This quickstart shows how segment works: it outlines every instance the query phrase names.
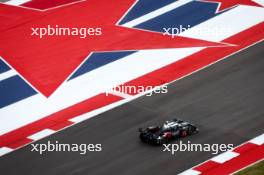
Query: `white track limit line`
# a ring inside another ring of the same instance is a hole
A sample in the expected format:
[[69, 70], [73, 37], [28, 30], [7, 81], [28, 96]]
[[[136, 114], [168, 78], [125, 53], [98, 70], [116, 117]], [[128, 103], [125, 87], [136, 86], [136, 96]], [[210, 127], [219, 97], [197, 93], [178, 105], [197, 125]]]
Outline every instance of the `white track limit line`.
[[0, 81], [2, 81], [11, 77], [15, 76], [16, 74], [16, 72], [15, 71], [11, 69], [12, 70], [9, 70], [5, 72], [0, 74]]

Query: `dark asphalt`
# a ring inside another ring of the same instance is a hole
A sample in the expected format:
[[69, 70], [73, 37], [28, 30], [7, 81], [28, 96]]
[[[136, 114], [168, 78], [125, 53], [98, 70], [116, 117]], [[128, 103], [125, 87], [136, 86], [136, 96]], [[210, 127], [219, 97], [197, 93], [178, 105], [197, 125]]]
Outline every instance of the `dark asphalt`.
[[141, 143], [138, 138], [138, 128], [160, 123], [165, 120], [177, 116], [183, 119], [197, 124], [201, 131], [199, 134], [184, 139], [184, 141], [190, 140], [193, 143], [221, 143], [237, 145], [263, 133], [264, 131], [264, 59], [264, 42], [263, 42], [220, 62], [179, 81], [172, 83], [168, 88], [170, 93], [166, 94], [160, 94], [150, 97], [143, 97], [102, 114], [51, 136], [38, 142], [39, 143], [45, 143], [49, 140], [55, 142], [55, 139], [61, 143], [102, 143], [103, 147], [103, 152], [90, 152], [85, 155], [81, 155], [75, 152], [50, 152], [41, 156], [35, 152], [30, 152], [31, 146], [28, 146], [0, 158], [0, 173], [6, 175], [80, 175], [154, 175], [174, 175], [180, 172], [212, 157], [212, 154], [207, 152], [178, 152], [173, 156], [166, 152], [162, 152], [162, 147], [149, 146]]

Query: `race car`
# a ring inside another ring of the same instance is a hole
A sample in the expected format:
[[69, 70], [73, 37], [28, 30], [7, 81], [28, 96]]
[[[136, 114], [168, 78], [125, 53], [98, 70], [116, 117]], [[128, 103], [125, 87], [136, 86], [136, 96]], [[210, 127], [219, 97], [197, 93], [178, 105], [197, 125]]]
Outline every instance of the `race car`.
[[173, 119], [171, 120], [166, 121], [160, 126], [152, 126], [148, 127], [145, 129], [139, 128], [140, 135], [139, 136], [142, 141], [146, 143], [158, 145], [165, 144], [172, 140], [179, 138], [184, 137], [195, 134], [199, 132], [198, 128], [194, 125], [188, 122], [180, 120], [181, 119]]

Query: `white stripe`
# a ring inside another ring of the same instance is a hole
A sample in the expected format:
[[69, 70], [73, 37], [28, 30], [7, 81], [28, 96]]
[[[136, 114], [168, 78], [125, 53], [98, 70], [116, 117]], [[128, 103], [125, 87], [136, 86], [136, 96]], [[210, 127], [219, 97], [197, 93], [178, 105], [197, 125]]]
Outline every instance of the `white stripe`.
[[230, 151], [226, 151], [228, 152], [225, 152], [211, 159], [211, 160], [216, 162], [219, 163], [223, 163], [234, 158], [235, 157], [236, 157], [240, 154], [235, 152]]
[[254, 143], [255, 144], [260, 145], [264, 144], [264, 134], [261, 135], [249, 141], [250, 143]]
[[1, 147], [3, 148], [0, 148], [0, 157], [12, 151], [13, 151], [13, 149], [5, 147]]
[[[47, 99], [38, 94], [8, 106], [0, 109], [1, 122], [0, 129], [0, 135], [22, 126], [45, 117], [53, 113], [77, 103], [121, 84], [138, 77], [190, 55], [203, 49], [204, 48], [182, 48], [180, 49], [148, 50], [137, 52], [114, 62], [106, 65], [83, 75], [63, 84], [49, 99]], [[220, 24], [224, 26], [231, 26], [235, 23], [237, 27], [235, 31], [229, 31], [217, 38], [220, 41], [245, 29], [245, 26], [251, 27], [263, 21], [264, 14], [264, 10], [259, 8], [254, 8], [245, 6], [241, 6], [229, 11], [224, 13], [224, 17], [217, 17], [205, 22], [202, 24], [194, 27], [190, 30], [199, 30], [199, 28], [207, 23], [212, 24]], [[241, 12], [248, 15], [253, 20], [244, 20], [250, 18], [240, 18]], [[234, 9], [238, 13], [232, 13]], [[225, 20], [225, 24], [221, 22]]]
[[11, 0], [7, 2], [5, 2], [5, 4], [12, 5], [20, 5], [30, 1], [32, 0]]
[[16, 75], [16, 72], [15, 71], [11, 69], [12, 70], [9, 70], [5, 72], [0, 74], [0, 81], [4, 80], [11, 77]]
[[264, 6], [264, 0], [252, 0], [254, 1], [263, 6]]
[[147, 21], [161, 15], [170, 11], [179, 7], [192, 1], [193, 0], [180, 0], [182, 1], [177, 1], [168, 5], [165, 6], [161, 8], [151, 12], [147, 14], [137, 18], [133, 20], [122, 25], [122, 26], [129, 27], [133, 27], [137, 25]]
[[201, 172], [194, 170], [191, 169], [187, 170], [177, 175], [197, 175], [201, 174]]
[[27, 138], [34, 140], [35, 141], [41, 139], [54, 133], [55, 133], [55, 131], [50, 129], [45, 129], [32, 135]]

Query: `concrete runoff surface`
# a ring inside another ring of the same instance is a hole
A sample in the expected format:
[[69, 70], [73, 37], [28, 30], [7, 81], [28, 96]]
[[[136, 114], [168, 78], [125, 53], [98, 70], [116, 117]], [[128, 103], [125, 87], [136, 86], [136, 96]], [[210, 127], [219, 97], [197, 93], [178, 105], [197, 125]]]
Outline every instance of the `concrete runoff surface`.
[[[184, 142], [191, 141], [191, 143], [210, 144], [233, 144], [236, 146], [257, 136], [264, 132], [264, 110], [263, 106], [264, 102], [264, 42], [262, 42], [194, 74], [169, 85], [167, 94], [157, 94], [150, 97], [142, 97], [69, 128], [37, 142], [38, 143], [47, 143], [47, 141], [72, 144], [91, 143], [101, 143], [103, 148], [102, 152], [88, 152], [84, 155], [81, 155], [77, 152], [47, 152], [41, 155], [37, 152], [31, 152], [32, 146], [29, 145], [10, 154], [4, 156], [0, 158], [0, 170], [1, 174], [10, 175], [24, 174], [29, 175], [41, 174], [46, 175], [81, 175], [85, 174], [90, 175], [101, 175], [105, 174], [126, 175], [174, 175], [200, 163], [214, 156], [209, 152], [176, 152], [175, 156], [167, 152], [163, 152], [163, 147], [149, 145], [141, 143], [138, 137], [138, 128], [152, 125], [159, 124], [168, 119], [177, 117], [195, 123], [200, 129], [200, 133], [196, 135], [182, 139]], [[175, 144], [179, 143], [179, 140], [170, 143]]]

